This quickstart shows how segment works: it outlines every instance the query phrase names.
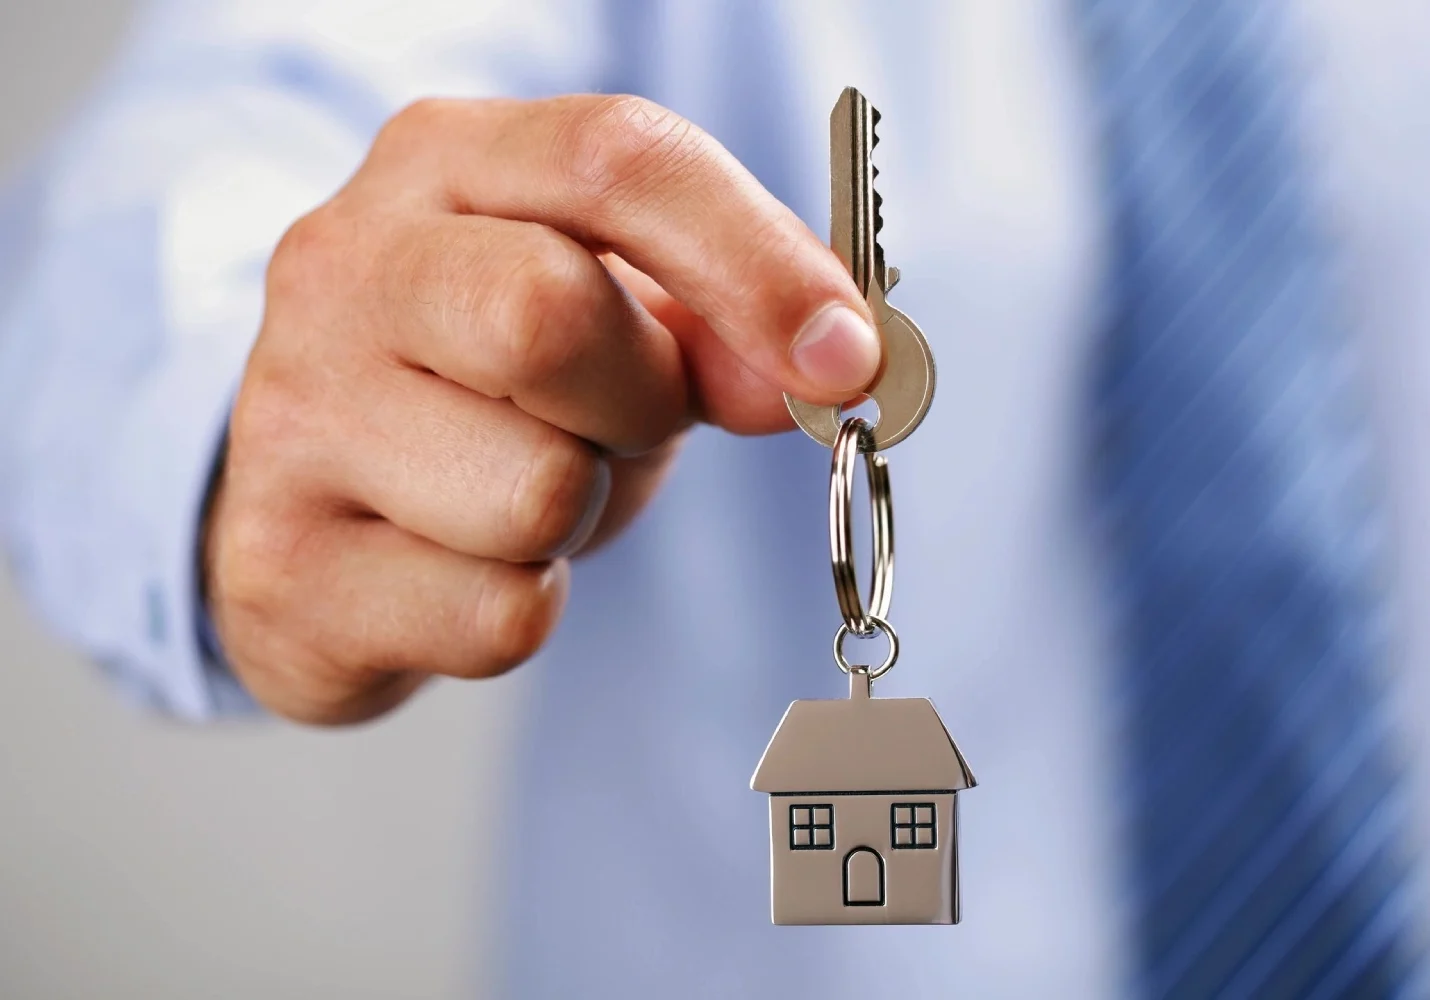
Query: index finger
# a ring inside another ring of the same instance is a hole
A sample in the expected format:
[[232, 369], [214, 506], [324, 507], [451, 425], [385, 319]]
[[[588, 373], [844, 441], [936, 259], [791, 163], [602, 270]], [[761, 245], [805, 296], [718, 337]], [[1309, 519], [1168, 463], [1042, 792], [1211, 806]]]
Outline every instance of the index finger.
[[749, 368], [799, 398], [816, 403], [838, 403], [859, 393], [876, 375], [882, 350], [866, 304], [834, 254], [712, 137], [674, 113], [638, 97], [574, 96], [542, 101], [422, 101], [396, 116], [375, 145], [368, 168], [380, 174], [398, 170], [410, 181], [403, 189], [450, 210], [545, 224], [597, 250], [615, 250], [705, 320]]

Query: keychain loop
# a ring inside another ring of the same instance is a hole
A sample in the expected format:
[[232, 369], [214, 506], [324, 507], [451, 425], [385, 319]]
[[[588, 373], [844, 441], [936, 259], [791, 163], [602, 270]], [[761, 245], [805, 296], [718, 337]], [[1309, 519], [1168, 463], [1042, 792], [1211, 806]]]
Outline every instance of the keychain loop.
[[[872, 635], [875, 630], [882, 631], [889, 639], [889, 651], [884, 660], [877, 668], [866, 668], [871, 680], [881, 677], [893, 667], [899, 655], [899, 640], [897, 634], [891, 625], [881, 617], [871, 614], [867, 616], [871, 626], [867, 635]], [[846, 624], [841, 624], [836, 632], [833, 644], [835, 662], [843, 673], [849, 674], [855, 667], [850, 664], [844, 655], [842, 647], [844, 639], [854, 633]]]
[[[887, 459], [873, 451], [867, 422], [858, 417], [848, 417], [841, 426], [833, 446], [829, 500], [831, 564], [836, 595], [846, 629], [862, 637], [873, 633], [872, 623], [887, 618], [892, 596], [894, 565], [894, 544], [892, 498]], [[869, 607], [867, 613], [861, 599], [854, 562], [852, 503], [855, 458], [863, 451], [869, 490], [873, 540], [873, 561]]]

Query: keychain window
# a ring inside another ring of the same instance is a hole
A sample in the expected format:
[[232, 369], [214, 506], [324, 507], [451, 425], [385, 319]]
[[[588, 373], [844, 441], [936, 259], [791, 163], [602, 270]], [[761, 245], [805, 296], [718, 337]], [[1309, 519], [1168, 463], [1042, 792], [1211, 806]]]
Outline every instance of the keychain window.
[[790, 805], [790, 846], [792, 850], [832, 850], [834, 846], [833, 835], [833, 805]]
[[892, 806], [892, 842], [895, 849], [937, 849], [936, 811], [933, 803], [897, 803]]

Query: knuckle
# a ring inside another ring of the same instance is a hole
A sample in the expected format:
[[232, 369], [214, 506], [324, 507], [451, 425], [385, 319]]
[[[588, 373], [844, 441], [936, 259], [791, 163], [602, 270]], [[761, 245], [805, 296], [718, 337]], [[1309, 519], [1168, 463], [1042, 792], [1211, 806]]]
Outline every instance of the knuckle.
[[449, 99], [428, 97], [413, 101], [392, 115], [379, 131], [373, 143], [373, 149], [377, 154], [410, 152], [415, 144], [425, 142], [428, 136], [439, 133], [444, 124], [450, 122], [459, 102]]
[[222, 607], [227, 614], [241, 613], [250, 617], [266, 618], [271, 611], [282, 605], [283, 582], [288, 576], [292, 558], [291, 533], [278, 518], [253, 505], [244, 505], [226, 513], [220, 523], [214, 545], [212, 580], [216, 605]]
[[598, 205], [617, 200], [625, 193], [649, 183], [653, 177], [673, 170], [702, 156], [708, 145], [703, 135], [693, 124], [670, 110], [643, 98], [627, 95], [608, 97], [586, 106], [574, 116], [568, 143], [569, 173], [578, 191], [589, 201]]
[[599, 276], [589, 273], [599, 266], [592, 257], [587, 269], [580, 252], [565, 244], [563, 238], [553, 235], [535, 241], [519, 255], [507, 280], [503, 282], [506, 314], [494, 325], [497, 367], [512, 387], [528, 387], [543, 384], [560, 373], [568, 365], [579, 344], [578, 331], [599, 306]]
[[341, 245], [342, 239], [328, 210], [321, 208], [302, 217], [290, 226], [280, 239], [270, 259], [267, 275], [268, 295], [270, 302], [327, 291], [336, 286], [342, 259]]
[[299, 512], [291, 501], [301, 489], [299, 477], [311, 420], [277, 379], [267, 378], [247, 381], [230, 418], [222, 497], [213, 514], [212, 576], [215, 598], [226, 607], [270, 617], [279, 610], [302, 565], [299, 553], [304, 543]]
[[604, 472], [604, 462], [592, 449], [570, 440], [559, 440], [537, 450], [517, 478], [511, 500], [512, 536], [520, 548], [541, 557], [561, 550], [589, 520], [590, 506], [598, 500]]

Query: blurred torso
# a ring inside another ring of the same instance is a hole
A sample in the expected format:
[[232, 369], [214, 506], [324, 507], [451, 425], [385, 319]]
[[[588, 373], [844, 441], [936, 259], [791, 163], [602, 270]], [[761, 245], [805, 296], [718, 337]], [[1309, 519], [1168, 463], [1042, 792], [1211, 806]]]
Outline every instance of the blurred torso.
[[[581, 568], [570, 620], [542, 666], [540, 699], [518, 787], [521, 859], [509, 872], [513, 995], [1111, 997], [1122, 992], [1126, 959], [1118, 878], [1116, 719], [1107, 690], [1115, 657], [1081, 484], [1088, 356], [1095, 340], [1105, 260], [1095, 132], [1069, 12], [1053, 0], [1016, 4], [774, 4], [678, 4], [665, 8], [652, 67], [637, 85], [714, 132], [822, 233], [827, 209], [826, 112], [833, 94], [853, 82], [884, 111], [878, 160], [889, 257], [905, 274], [892, 299], [922, 325], [940, 361], [939, 396], [925, 425], [890, 457], [898, 507], [899, 577], [892, 614], [905, 654], [879, 693], [931, 695], [981, 780], [962, 809], [965, 922], [956, 929], [769, 927], [765, 803], [746, 786], [754, 762], [789, 699], [841, 694], [826, 648], [837, 619], [828, 577], [824, 511], [828, 453], [798, 434], [760, 442], [696, 433], [667, 492], [629, 538]], [[1430, 464], [1418, 444], [1430, 382], [1424, 335], [1430, 223], [1421, 186], [1430, 151], [1407, 121], [1417, 45], [1382, 45], [1388, 38], [1430, 38], [1430, 26], [1393, 5], [1324, 1], [1292, 27], [1321, 61], [1306, 120], [1330, 224], [1340, 233], [1346, 303], [1371, 363], [1372, 412], [1386, 439], [1402, 641], [1393, 664], [1422, 807], [1430, 798], [1426, 748], [1410, 737], [1430, 700], [1422, 669], [1430, 644], [1411, 612], [1430, 598], [1430, 546], [1412, 513], [1430, 506]]]

